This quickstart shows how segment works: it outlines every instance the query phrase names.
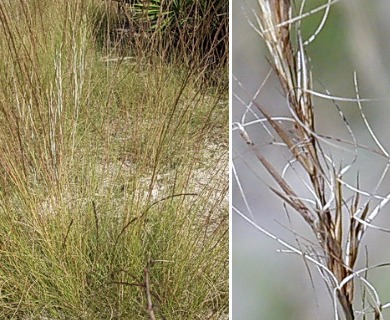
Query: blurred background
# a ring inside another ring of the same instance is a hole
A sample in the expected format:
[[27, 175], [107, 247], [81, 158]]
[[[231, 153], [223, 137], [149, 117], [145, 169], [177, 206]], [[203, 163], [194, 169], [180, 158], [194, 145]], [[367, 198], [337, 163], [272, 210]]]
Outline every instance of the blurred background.
[[[356, 70], [359, 83], [360, 96], [364, 98], [380, 98], [380, 100], [364, 103], [364, 111], [371, 125], [385, 147], [390, 151], [390, 31], [390, 2], [385, 0], [370, 1], [358, 0], [337, 2], [332, 8], [325, 27], [317, 38], [307, 49], [313, 75], [314, 88], [322, 93], [328, 90], [335, 96], [355, 98], [353, 74]], [[333, 319], [332, 301], [324, 283], [316, 269], [311, 268], [309, 272], [302, 258], [298, 255], [277, 252], [284, 247], [257, 230], [233, 211], [232, 216], [232, 281], [233, 299], [231, 303], [234, 320], [273, 319]], [[254, 14], [258, 9], [257, 0], [232, 0], [232, 43], [233, 95], [232, 116], [233, 122], [242, 122], [246, 107], [254, 98], [275, 115], [288, 115], [286, 103], [277, 78], [272, 73], [256, 98], [256, 92], [267, 77], [270, 67], [262, 41], [247, 21], [255, 22]], [[269, 190], [269, 186], [276, 187], [271, 178], [263, 169], [237, 131], [233, 131], [232, 140], [233, 150], [232, 154], [234, 169], [241, 184], [242, 192], [233, 174], [232, 202], [234, 206], [261, 226], [279, 237], [296, 245], [294, 233], [313, 239], [308, 229], [295, 212], [289, 210], [289, 219], [281, 201]], [[349, 139], [346, 128], [340, 120], [333, 102], [322, 99], [314, 99], [317, 131], [326, 135]], [[387, 161], [369, 152], [361, 152], [348, 180], [353, 184], [359, 171], [361, 189], [372, 191]], [[390, 262], [390, 234], [370, 229], [364, 236], [362, 248], [367, 247], [369, 264]], [[356, 103], [338, 103], [360, 143], [375, 147], [363, 123]], [[390, 302], [390, 268], [371, 270], [368, 276], [377, 289], [383, 304]], [[276, 146], [262, 148], [263, 153], [277, 168], [283, 168], [287, 158]], [[302, 21], [303, 39], [307, 38], [316, 28], [322, 17], [323, 10]], [[390, 207], [384, 207], [373, 224], [390, 229]], [[265, 142], [264, 132], [258, 124], [245, 128], [255, 143]], [[330, 146], [328, 151], [338, 162], [350, 160], [351, 154]], [[384, 182], [378, 190], [377, 194], [386, 195], [390, 192], [390, 177], [386, 176]], [[306, 6], [306, 12], [328, 1], [310, 0]], [[366, 262], [366, 254], [362, 249], [357, 266], [362, 268]], [[243, 192], [251, 210], [247, 209], [243, 199]], [[390, 311], [384, 311], [385, 318], [390, 317]]]

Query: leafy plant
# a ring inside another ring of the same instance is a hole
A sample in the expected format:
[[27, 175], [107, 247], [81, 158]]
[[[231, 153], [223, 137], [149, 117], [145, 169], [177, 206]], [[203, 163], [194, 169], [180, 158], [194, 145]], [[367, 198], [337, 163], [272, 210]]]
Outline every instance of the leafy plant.
[[102, 28], [103, 32], [96, 33], [110, 38], [107, 48], [114, 48], [120, 51], [122, 55], [128, 56], [135, 52], [148, 52], [147, 59], [153, 59], [157, 58], [170, 62], [177, 61], [185, 64], [192, 69], [202, 70], [206, 72], [227, 67], [228, 57], [228, 1], [192, 0], [153, 0], [149, 1], [138, 1], [131, 3], [121, 3], [116, 10], [118, 19], [102, 19], [102, 23], [97, 25], [96, 29]]

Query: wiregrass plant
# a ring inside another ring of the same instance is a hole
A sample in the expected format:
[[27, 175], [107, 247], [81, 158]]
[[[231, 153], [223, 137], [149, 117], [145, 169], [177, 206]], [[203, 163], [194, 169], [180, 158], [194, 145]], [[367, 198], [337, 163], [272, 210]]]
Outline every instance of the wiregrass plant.
[[179, 64], [168, 65], [156, 58], [145, 64], [145, 53], [128, 61], [119, 56], [106, 57], [117, 52], [113, 49], [102, 54], [96, 41], [94, 28], [97, 14], [106, 8], [106, 2], [78, 0], [74, 1], [5, 1], [0, 7], [1, 34], [0, 39], [1, 64], [0, 129], [0, 317], [4, 319], [97, 319], [126, 318], [173, 319], [220, 318], [227, 313], [228, 268], [227, 217], [227, 152], [226, 148], [227, 114], [226, 81], [218, 82], [216, 90], [207, 90], [198, 84], [199, 68], [190, 70]]
[[[237, 94], [235, 98], [246, 106], [246, 110], [240, 122], [233, 123], [233, 131], [239, 134], [265, 169], [272, 177], [277, 187], [269, 187], [282, 202], [288, 216], [290, 207], [303, 219], [316, 240], [316, 244], [304, 236], [295, 234], [297, 244], [293, 245], [268, 231], [257, 222], [246, 197], [246, 192], [243, 188], [240, 174], [233, 165], [233, 175], [245, 205], [246, 212], [235, 205], [232, 209], [253, 227], [275, 240], [286, 250], [302, 256], [306, 264], [314, 265], [324, 280], [332, 298], [335, 319], [384, 319], [383, 310], [390, 307], [390, 303], [383, 303], [373, 283], [369, 282], [369, 271], [390, 265], [386, 262], [376, 265], [369, 265], [367, 256], [365, 265], [358, 265], [357, 261], [362, 248], [362, 238], [368, 229], [389, 231], [371, 224], [390, 199], [390, 194], [382, 195], [379, 191], [389, 170], [389, 153], [374, 132], [366, 118], [362, 104], [369, 101], [360, 97], [356, 73], [354, 79], [356, 99], [345, 99], [334, 97], [328, 92], [321, 94], [313, 90], [311, 69], [306, 49], [316, 38], [325, 25], [331, 6], [335, 1], [329, 1], [324, 5], [304, 14], [305, 0], [299, 8], [294, 8], [292, 1], [277, 1], [258, 0], [258, 10], [254, 11], [256, 23], [251, 24], [267, 47], [273, 71], [277, 76], [286, 99], [289, 116], [277, 116], [270, 107], [256, 101], [261, 87], [248, 106]], [[345, 140], [318, 133], [316, 128], [314, 102], [316, 96], [332, 101], [340, 117], [340, 123], [348, 132], [350, 139]], [[356, 170], [359, 158], [365, 151], [384, 160], [385, 164], [374, 189], [367, 191], [360, 187], [361, 174]], [[366, 129], [375, 144], [372, 148], [359, 144], [338, 102], [343, 100], [355, 102]], [[320, 10], [324, 12], [319, 26], [307, 40], [303, 39], [300, 28], [302, 19]], [[269, 160], [263, 148], [273, 145], [278, 148], [284, 147], [284, 151], [279, 151], [280, 156], [288, 158], [284, 168], [280, 170]], [[270, 140], [258, 145], [259, 138], [247, 130], [254, 126], [260, 126], [262, 133]], [[345, 149], [339, 162], [331, 150]], [[349, 182], [351, 173], [355, 174], [355, 181]]]

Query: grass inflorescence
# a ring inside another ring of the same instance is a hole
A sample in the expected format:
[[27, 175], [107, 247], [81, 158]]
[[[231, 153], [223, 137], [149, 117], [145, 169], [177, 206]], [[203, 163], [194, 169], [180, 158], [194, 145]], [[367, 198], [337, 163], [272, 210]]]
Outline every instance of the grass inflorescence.
[[[355, 98], [347, 100], [356, 103], [359, 115], [374, 144], [374, 148], [360, 144], [339, 103], [344, 99], [332, 96], [329, 92], [319, 93], [313, 87], [311, 62], [306, 50], [324, 28], [332, 4], [337, 1], [329, 2], [304, 14], [305, 0], [298, 6], [292, 1], [275, 1], [259, 0], [254, 23], [250, 22], [255, 31], [261, 38], [266, 47], [270, 64], [279, 81], [286, 103], [285, 111], [288, 116], [278, 115], [275, 107], [258, 102], [258, 96], [262, 86], [249, 104], [245, 104], [239, 97], [235, 97], [247, 108], [240, 122], [234, 123], [234, 130], [239, 134], [265, 170], [272, 177], [276, 187], [270, 186], [271, 190], [281, 201], [291, 223], [291, 209], [300, 216], [310, 231], [310, 237], [297, 234], [293, 228], [291, 230], [297, 243], [294, 245], [265, 230], [256, 220], [247, 200], [239, 175], [235, 175], [237, 184], [243, 198], [246, 213], [235, 206], [235, 212], [251, 225], [279, 243], [286, 251], [301, 255], [310, 272], [309, 265], [314, 265], [325, 282], [331, 298], [334, 319], [366, 319], [370, 313], [373, 319], [383, 319], [383, 308], [388, 308], [390, 304], [381, 304], [378, 292], [368, 278], [369, 270], [387, 266], [387, 262], [376, 265], [369, 265], [367, 248], [365, 253], [366, 257], [365, 266], [358, 262], [362, 249], [362, 239], [368, 228], [386, 231], [372, 223], [389, 200], [389, 194], [383, 196], [378, 192], [388, 172], [389, 153], [371, 127], [363, 110], [362, 103], [369, 100], [361, 99], [356, 73], [354, 76]], [[332, 101], [340, 120], [339, 124], [348, 134], [348, 139], [318, 133], [316, 120], [328, 121], [317, 116], [315, 106], [316, 96]], [[360, 185], [363, 173], [359, 172], [359, 159], [364, 151], [387, 162], [383, 167], [379, 178], [371, 190], [367, 190]], [[317, 27], [310, 36], [303, 38], [301, 31], [301, 25], [306, 17], [322, 10], [323, 14]], [[269, 159], [273, 157], [264, 150], [270, 146], [275, 146], [279, 152], [281, 159], [287, 159], [281, 169]], [[249, 131], [248, 127], [257, 125], [263, 136], [259, 137]], [[339, 148], [343, 150], [342, 156], [336, 153]], [[264, 137], [266, 142], [258, 143]]]

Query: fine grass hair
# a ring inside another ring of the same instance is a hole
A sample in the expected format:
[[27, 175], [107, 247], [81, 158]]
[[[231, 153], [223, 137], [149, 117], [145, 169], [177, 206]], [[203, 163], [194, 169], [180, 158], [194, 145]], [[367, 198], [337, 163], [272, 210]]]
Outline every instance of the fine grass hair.
[[[332, 96], [329, 92], [321, 93], [314, 90], [310, 62], [307, 49], [323, 29], [334, 1], [329, 1], [324, 5], [304, 14], [305, 0], [298, 6], [292, 1], [273, 1], [259, 0], [257, 9], [253, 11], [255, 16], [255, 22], [250, 22], [254, 30], [260, 37], [267, 49], [269, 62], [272, 67], [272, 72], [277, 75], [286, 103], [285, 110], [289, 116], [280, 116], [274, 111], [273, 106], [265, 105], [255, 96], [248, 105], [236, 94], [235, 99], [245, 105], [246, 110], [241, 120], [233, 124], [233, 132], [239, 134], [265, 170], [273, 179], [276, 185], [269, 188], [280, 200], [289, 218], [291, 209], [303, 219], [315, 241], [310, 241], [306, 236], [294, 234], [298, 244], [293, 245], [264, 229], [256, 220], [247, 200], [241, 182], [242, 178], [233, 165], [233, 174], [244, 202], [246, 212], [237, 206], [233, 206], [234, 212], [254, 227], [279, 243], [286, 251], [301, 255], [307, 265], [314, 265], [325, 282], [333, 302], [334, 319], [368, 319], [369, 314], [374, 319], [383, 319], [383, 312], [390, 304], [382, 303], [373, 283], [369, 279], [369, 270], [388, 266], [387, 262], [377, 265], [369, 265], [367, 254], [362, 248], [362, 239], [367, 230], [372, 229], [388, 231], [371, 224], [390, 199], [389, 194], [383, 196], [378, 191], [389, 168], [389, 152], [381, 143], [368, 122], [362, 106], [366, 100], [360, 97], [357, 75], [354, 75], [355, 98], [348, 100], [355, 103], [363, 123], [375, 146], [371, 147], [360, 144], [339, 104], [343, 99]], [[315, 101], [317, 97], [331, 101], [339, 116], [339, 122], [349, 136], [347, 140], [317, 132], [316, 120], [327, 121], [316, 117]], [[364, 151], [380, 158], [386, 162], [375, 187], [371, 190], [365, 190], [360, 184], [363, 173], [357, 169], [360, 157]], [[301, 25], [306, 17], [320, 11], [324, 13], [316, 30], [309, 37], [303, 38], [301, 31]], [[281, 170], [270, 160], [264, 149], [269, 146], [277, 148], [281, 158], [288, 159]], [[248, 129], [257, 125], [263, 135], [260, 139]], [[366, 265], [358, 265], [358, 259], [362, 252], [366, 254]], [[336, 151], [341, 149], [345, 150], [340, 159]]]

